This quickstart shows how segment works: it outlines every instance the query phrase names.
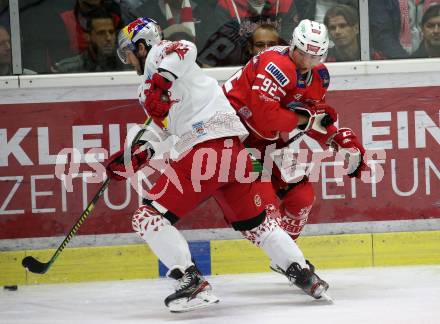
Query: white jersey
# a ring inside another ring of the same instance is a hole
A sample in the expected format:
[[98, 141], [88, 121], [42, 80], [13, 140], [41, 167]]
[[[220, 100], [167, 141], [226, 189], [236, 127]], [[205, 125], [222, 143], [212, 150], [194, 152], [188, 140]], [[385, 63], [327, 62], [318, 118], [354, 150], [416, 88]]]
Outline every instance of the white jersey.
[[[165, 127], [164, 132], [174, 137], [174, 149], [180, 154], [197, 144], [211, 139], [234, 136], [238, 136], [243, 140], [249, 134], [241, 122], [235, 111], [230, 104], [216, 80], [206, 75], [199, 66], [195, 63], [197, 52], [195, 44], [183, 40], [178, 42], [164, 41], [152, 47], [146, 59], [144, 74], [144, 82], [139, 89], [141, 101], [145, 100], [144, 94], [145, 80], [150, 80], [153, 74], [163, 70], [170, 71], [160, 73], [172, 82], [170, 90], [170, 99], [174, 102], [164, 123]], [[154, 127], [154, 132], [158, 132], [158, 127]], [[164, 140], [163, 133], [160, 140]]]

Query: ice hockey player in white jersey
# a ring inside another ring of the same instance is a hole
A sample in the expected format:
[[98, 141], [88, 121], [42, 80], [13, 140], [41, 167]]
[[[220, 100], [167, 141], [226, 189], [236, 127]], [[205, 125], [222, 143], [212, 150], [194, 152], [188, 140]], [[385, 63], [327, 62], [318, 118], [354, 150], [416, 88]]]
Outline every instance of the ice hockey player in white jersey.
[[147, 18], [139, 18], [121, 30], [118, 39], [119, 44], [118, 55], [124, 63], [133, 65], [144, 78], [139, 94], [141, 103], [153, 122], [138, 142], [130, 147], [128, 161], [123, 150], [110, 157], [106, 172], [112, 179], [123, 180], [142, 168], [158, 152], [160, 144], [172, 137], [172, 143], [175, 154], [153, 186], [145, 195], [144, 204], [135, 211], [132, 221], [133, 229], [150, 247], [157, 256], [169, 269], [168, 276], [179, 281], [175, 291], [164, 300], [171, 312], [182, 312], [208, 306], [219, 301], [212, 293], [211, 286], [194, 265], [187, 242], [173, 225], [203, 201], [212, 196], [216, 199], [230, 225], [247, 239], [264, 250], [285, 272], [289, 280], [309, 295], [318, 299], [325, 295], [329, 285], [317, 276], [308, 266], [301, 251], [293, 240], [279, 226], [276, 220], [278, 213], [278, 203], [271, 184], [252, 178], [252, 161], [241, 141], [249, 134], [215, 80], [205, 75], [195, 62], [197, 52], [194, 44], [186, 41], [162, 41], [160, 28], [155, 21]]

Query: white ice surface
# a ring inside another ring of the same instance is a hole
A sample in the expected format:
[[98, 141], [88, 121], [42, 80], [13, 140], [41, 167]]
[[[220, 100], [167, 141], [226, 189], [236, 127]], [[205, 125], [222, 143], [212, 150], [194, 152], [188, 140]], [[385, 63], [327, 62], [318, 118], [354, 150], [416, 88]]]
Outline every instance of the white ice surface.
[[425, 266], [351, 269], [319, 271], [321, 276], [330, 283], [329, 293], [336, 302], [332, 305], [313, 299], [305, 295], [296, 288], [290, 287], [284, 277], [275, 273], [213, 276], [209, 278], [215, 293], [220, 299], [220, 303], [207, 308], [187, 313], [171, 314], [164, 305], [163, 300], [172, 290], [173, 282], [169, 279], [142, 280], [90, 283], [19, 286], [18, 291], [0, 291], [0, 324], [44, 324], [59, 323], [98, 324], [162, 323], [166, 322], [207, 324], [212, 323], [226, 324], [265, 323], [277, 324], [282, 323], [301, 324], [348, 323], [352, 324], [367, 323], [411, 323], [440, 323], [440, 265], [438, 266]]

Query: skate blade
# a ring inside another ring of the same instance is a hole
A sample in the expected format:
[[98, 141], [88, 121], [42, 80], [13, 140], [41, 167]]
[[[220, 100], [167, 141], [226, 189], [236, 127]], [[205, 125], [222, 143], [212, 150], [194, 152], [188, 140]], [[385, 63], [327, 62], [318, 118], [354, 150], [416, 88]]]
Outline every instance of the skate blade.
[[219, 302], [219, 299], [215, 296], [207, 292], [201, 292], [194, 298], [188, 301], [185, 297], [171, 302], [168, 306], [170, 312], [175, 313], [180, 313], [187, 312], [199, 309], [208, 307]]
[[321, 295], [321, 297], [322, 299], [330, 304], [334, 304], [334, 300], [332, 299], [330, 295], [329, 296], [326, 292], [322, 292]]

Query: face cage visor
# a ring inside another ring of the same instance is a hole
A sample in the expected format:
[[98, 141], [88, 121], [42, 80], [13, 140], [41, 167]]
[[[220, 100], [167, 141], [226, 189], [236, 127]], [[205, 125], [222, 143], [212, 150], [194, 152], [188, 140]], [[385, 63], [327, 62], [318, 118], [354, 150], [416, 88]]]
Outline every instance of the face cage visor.
[[136, 52], [136, 50], [135, 46], [131, 43], [127, 43], [117, 48], [117, 54], [122, 63], [127, 64], [129, 64], [128, 59], [128, 51], [130, 51], [134, 53]]

